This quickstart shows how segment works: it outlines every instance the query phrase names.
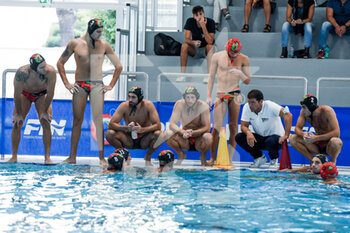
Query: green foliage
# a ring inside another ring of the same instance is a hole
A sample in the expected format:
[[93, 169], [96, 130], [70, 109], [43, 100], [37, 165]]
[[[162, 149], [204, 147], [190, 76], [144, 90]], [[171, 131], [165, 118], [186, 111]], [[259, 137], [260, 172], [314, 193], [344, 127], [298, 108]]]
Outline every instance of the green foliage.
[[44, 47], [59, 47], [61, 42], [61, 39], [59, 25], [60, 24], [56, 23], [52, 25], [49, 36], [45, 44], [44, 43]]
[[76, 14], [76, 18], [77, 18], [76, 22], [76, 26], [74, 30], [75, 37], [77, 38], [82, 36], [86, 33], [87, 29], [88, 20], [89, 21], [94, 16], [91, 16], [91, 11], [89, 10], [79, 10]]

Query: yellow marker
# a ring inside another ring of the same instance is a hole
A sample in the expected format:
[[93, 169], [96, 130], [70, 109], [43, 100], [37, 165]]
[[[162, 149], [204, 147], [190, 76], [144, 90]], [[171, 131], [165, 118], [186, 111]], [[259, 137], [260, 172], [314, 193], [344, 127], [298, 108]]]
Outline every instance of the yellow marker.
[[224, 126], [223, 128], [222, 126], [219, 137], [220, 135], [218, 150], [217, 154], [216, 165], [214, 165], [214, 167], [228, 169], [232, 169], [235, 167], [232, 165], [230, 165], [228, 149], [226, 133]]

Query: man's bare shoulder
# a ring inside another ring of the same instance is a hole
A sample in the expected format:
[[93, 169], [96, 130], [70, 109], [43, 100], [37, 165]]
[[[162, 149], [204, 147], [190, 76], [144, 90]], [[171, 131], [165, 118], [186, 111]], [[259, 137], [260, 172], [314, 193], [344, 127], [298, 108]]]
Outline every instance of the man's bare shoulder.
[[205, 102], [204, 101], [199, 99], [198, 101], [197, 99], [198, 106], [199, 104], [199, 109], [202, 110], [208, 110], [209, 109], [209, 105]]
[[221, 57], [227, 55], [227, 51], [226, 50], [222, 50], [224, 51], [221, 51], [214, 53], [213, 58], [214, 56], [217, 57]]
[[51, 65], [47, 64], [46, 67], [47, 65], [47, 71], [51, 73], [56, 73], [56, 72], [55, 68]]
[[320, 113], [323, 114], [329, 115], [330, 113], [331, 115], [335, 114], [335, 112], [333, 108], [329, 106], [325, 105], [323, 105], [319, 107], [320, 109]]
[[30, 66], [28, 65], [24, 65], [17, 69], [15, 76], [16, 81], [23, 81], [25, 82], [29, 77], [29, 72]]
[[141, 101], [143, 102], [143, 106], [147, 108], [155, 108], [155, 107], [152, 101], [144, 99]]

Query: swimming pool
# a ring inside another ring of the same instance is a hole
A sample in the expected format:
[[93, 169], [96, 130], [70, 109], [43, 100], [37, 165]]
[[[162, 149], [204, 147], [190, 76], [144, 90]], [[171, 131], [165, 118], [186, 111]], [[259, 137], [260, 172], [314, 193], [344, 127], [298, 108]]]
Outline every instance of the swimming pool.
[[[318, 184], [321, 180], [310, 175], [273, 172], [255, 172], [245, 169], [229, 171], [184, 170], [178, 169], [161, 175], [143, 170], [131, 169], [123, 173], [111, 174], [100, 174], [100, 168], [92, 166], [75, 166], [64, 164], [47, 166], [36, 164], [12, 164], [0, 163], [0, 229], [5, 232], [131, 232], [139, 231], [146, 232], [259, 232], [349, 232], [350, 214], [350, 188]], [[339, 179], [350, 183], [350, 176], [339, 175]]]

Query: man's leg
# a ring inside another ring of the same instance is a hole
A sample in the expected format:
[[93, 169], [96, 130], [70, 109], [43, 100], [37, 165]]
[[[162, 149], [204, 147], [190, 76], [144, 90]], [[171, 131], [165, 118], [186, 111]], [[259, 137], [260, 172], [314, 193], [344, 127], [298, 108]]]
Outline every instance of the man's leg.
[[76, 162], [76, 158], [78, 143], [80, 138], [81, 132], [81, 126], [84, 118], [84, 114], [87, 101], [88, 93], [87, 95], [86, 91], [81, 88], [79, 88], [79, 92], [74, 94], [73, 95], [72, 103], [73, 113], [73, 124], [71, 136], [71, 146], [70, 155], [64, 162], [75, 164]]
[[208, 166], [208, 164], [206, 160], [206, 154], [210, 148], [213, 141], [213, 138], [211, 134], [209, 133], [204, 133], [203, 135], [197, 138], [195, 145], [196, 150], [202, 153], [200, 155], [201, 165], [204, 166]]
[[[189, 150], [189, 141], [183, 138], [179, 135], [178, 134], [174, 134], [173, 136], [169, 138], [166, 142], [167, 145], [175, 151], [178, 155], [178, 159], [175, 165], [180, 165], [182, 162], [186, 157], [186, 155], [183, 150]], [[173, 132], [171, 131], [166, 131], [169, 132]]]
[[113, 129], [110, 129], [106, 131], [106, 139], [109, 143], [111, 145], [115, 148], [117, 149], [120, 148], [126, 148], [131, 149], [134, 147], [133, 142], [131, 136], [128, 136], [125, 132], [112, 130]]
[[[43, 130], [43, 140], [45, 151], [45, 163], [47, 164], [51, 164], [52, 162], [52, 160], [50, 159], [51, 137], [52, 139], [51, 128], [51, 124], [47, 120], [41, 119], [40, 122], [42, 126]], [[46, 95], [41, 97], [35, 102], [35, 104], [36, 110], [38, 114], [39, 119], [40, 119], [43, 113], [44, 109], [43, 110], [45, 99], [46, 101]], [[52, 109], [51, 104], [48, 110], [48, 112], [52, 117]]]
[[311, 154], [319, 154], [320, 152], [318, 146], [315, 144], [306, 143], [303, 138], [300, 137], [295, 134], [289, 137], [289, 141], [291, 146], [296, 150], [303, 155], [311, 162], [313, 158], [313, 155]]
[[241, 96], [239, 95], [229, 102], [228, 106], [229, 116], [229, 128], [230, 132], [229, 143], [229, 161], [231, 165], [236, 145], [235, 137], [237, 133], [238, 123], [238, 119], [240, 110], [241, 102]]
[[152, 166], [151, 162], [151, 158], [152, 154], [159, 148], [154, 146], [158, 138], [161, 134], [161, 132], [162, 131], [158, 130], [157, 131], [149, 133], [145, 136], [141, 140], [140, 144], [142, 149], [148, 149], [147, 153], [146, 151], [145, 160], [146, 166]]
[[263, 0], [263, 4], [265, 16], [267, 26], [268, 25], [270, 25], [271, 9], [271, 7], [270, 0]]
[[186, 43], [183, 43], [181, 49], [180, 59], [181, 65], [181, 72], [184, 73], [186, 72], [186, 67], [188, 58], [188, 54], [191, 54], [189, 55], [194, 56], [196, 52], [195, 47]]
[[254, 0], [246, 0], [244, 7], [244, 18], [245, 24], [249, 25], [247, 24], [249, 24], [249, 20], [252, 9], [252, 1]]
[[100, 163], [105, 166], [109, 166], [108, 165], [104, 157], [104, 133], [103, 120], [102, 113], [103, 115], [104, 101], [104, 95], [102, 89], [102, 84], [93, 88], [90, 93], [90, 103], [93, 120], [94, 123], [96, 128], [96, 136], [98, 145], [99, 157]]
[[270, 160], [277, 159], [278, 159], [279, 155], [279, 150], [281, 149], [281, 145], [278, 141], [280, 137], [279, 135], [271, 135], [265, 139], [265, 147], [267, 151], [268, 149]]
[[[11, 159], [6, 162], [14, 163], [17, 162], [17, 158], [18, 148], [20, 142], [21, 134], [21, 129], [24, 123], [23, 121], [20, 125], [13, 125], [12, 134], [11, 133], [12, 147], [12, 155]], [[31, 101], [30, 101], [23, 96], [21, 94], [21, 98], [22, 106], [21, 104], [22, 114], [23, 119], [25, 122], [25, 119], [31, 107]], [[14, 115], [16, 112], [16, 107], [14, 107]]]
[[211, 149], [211, 157], [208, 163], [210, 166], [214, 164], [216, 156], [218, 143], [219, 139], [219, 133], [221, 129], [226, 112], [228, 107], [227, 102], [222, 102], [220, 99], [216, 98], [216, 101], [214, 107], [213, 114], [214, 126], [212, 130], [212, 135], [213, 141]]
[[331, 161], [329, 162], [334, 162], [332, 163], [336, 164], [336, 160], [338, 156], [341, 151], [341, 150], [343, 143], [341, 139], [337, 137], [332, 137], [334, 138], [331, 138], [327, 145], [327, 146], [326, 150], [327, 154], [331, 156]]
[[264, 145], [264, 138], [254, 133], [253, 134], [257, 142], [256, 141], [253, 147], [250, 147], [247, 142], [247, 138], [246, 134], [242, 133], [238, 133], [235, 137], [235, 139], [238, 145], [251, 155], [255, 160], [263, 155], [261, 150], [263, 149]]
[[323, 23], [321, 27], [319, 41], [319, 49], [323, 49], [327, 46], [327, 42], [330, 29], [333, 27], [331, 23], [327, 21], [323, 22]]
[[208, 74], [209, 72], [210, 74], [210, 69], [212, 57], [214, 52], [214, 47], [213, 45], [209, 45], [209, 43], [206, 47], [207, 63]]

